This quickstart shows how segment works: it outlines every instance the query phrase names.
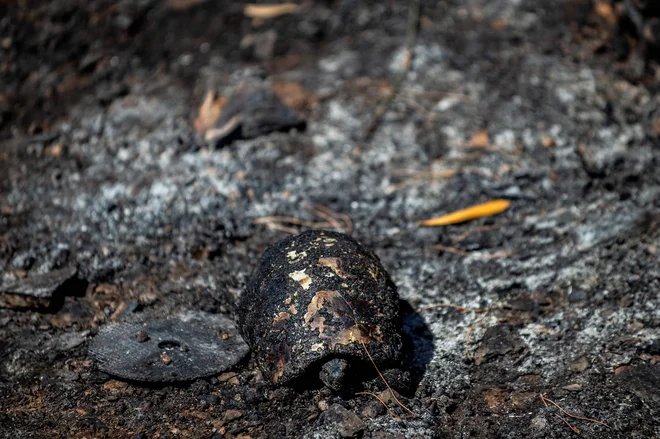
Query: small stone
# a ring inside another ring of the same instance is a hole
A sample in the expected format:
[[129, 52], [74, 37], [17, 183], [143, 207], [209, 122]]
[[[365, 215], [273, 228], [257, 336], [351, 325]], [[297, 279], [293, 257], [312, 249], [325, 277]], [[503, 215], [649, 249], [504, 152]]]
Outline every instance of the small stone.
[[323, 414], [323, 418], [326, 425], [330, 425], [335, 428], [338, 433], [344, 438], [350, 438], [357, 437], [364, 431], [365, 427], [364, 422], [356, 415], [339, 404], [333, 404]]
[[163, 364], [168, 365], [172, 362], [172, 359], [168, 354], [164, 353], [160, 355], [160, 359]]
[[65, 351], [72, 349], [84, 343], [86, 333], [70, 332], [62, 334], [59, 338], [57, 346], [58, 350]]
[[571, 384], [561, 387], [565, 390], [572, 391], [581, 391], [582, 389], [582, 385], [577, 383], [573, 383], [575, 384]]
[[320, 400], [317, 405], [318, 405], [318, 407], [321, 411], [325, 411], [328, 410], [329, 406], [327, 401], [325, 400]]
[[532, 430], [539, 431], [545, 430], [547, 427], [547, 420], [543, 417], [534, 417], [530, 423], [530, 426]]
[[115, 392], [124, 390], [128, 387], [127, 383], [115, 380], [110, 380], [103, 384], [103, 389], [108, 391]]
[[379, 401], [375, 401], [366, 405], [363, 409], [361, 413], [362, 417], [368, 419], [372, 419], [384, 414], [385, 408]]
[[216, 395], [210, 394], [204, 394], [206, 395], [202, 395], [197, 398], [199, 402], [202, 407], [209, 407], [217, 405], [219, 401], [219, 399]]
[[149, 340], [149, 337], [146, 331], [139, 331], [136, 335], [136, 341], [139, 343], [143, 343]]
[[239, 410], [227, 410], [224, 414], [224, 420], [227, 421], [232, 421], [241, 417], [244, 415], [244, 412]]
[[237, 373], [235, 372], [227, 372], [220, 374], [218, 377], [218, 381], [220, 382], [224, 382], [231, 381], [232, 379], [237, 377]]
[[587, 296], [587, 293], [583, 290], [581, 290], [577, 289], [572, 291], [568, 294], [568, 301], [572, 303], [573, 303], [585, 300]]
[[479, 365], [497, 357], [511, 354], [515, 354], [521, 351], [524, 347], [524, 343], [518, 334], [509, 325], [501, 324], [487, 329], [480, 344], [475, 353], [475, 364]]
[[579, 373], [584, 371], [589, 368], [590, 364], [588, 359], [586, 357], [582, 356], [574, 360], [569, 364], [569, 368], [571, 371]]
[[646, 349], [649, 354], [654, 355], [660, 355], [660, 339], [656, 339], [652, 340], [648, 347]]

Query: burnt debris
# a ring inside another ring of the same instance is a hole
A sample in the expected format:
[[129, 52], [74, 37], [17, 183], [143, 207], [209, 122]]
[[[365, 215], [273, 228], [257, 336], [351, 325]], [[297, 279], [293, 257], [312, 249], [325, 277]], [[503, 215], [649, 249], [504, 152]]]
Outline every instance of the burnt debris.
[[241, 360], [248, 353], [248, 348], [231, 320], [221, 315], [198, 312], [187, 312], [171, 318], [145, 318], [109, 325], [102, 328], [90, 344], [90, 355], [96, 362], [99, 369], [111, 375], [131, 381], [163, 383], [188, 381], [220, 373], [230, 368]]

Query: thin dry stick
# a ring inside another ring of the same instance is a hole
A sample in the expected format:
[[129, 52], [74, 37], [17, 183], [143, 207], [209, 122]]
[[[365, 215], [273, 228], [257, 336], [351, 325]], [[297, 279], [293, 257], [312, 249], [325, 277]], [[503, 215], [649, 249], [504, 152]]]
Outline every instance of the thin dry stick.
[[292, 234], [296, 234], [300, 231], [292, 227], [288, 227], [283, 224], [290, 224], [317, 229], [322, 228], [346, 228], [348, 235], [352, 234], [353, 227], [353, 223], [348, 215], [334, 211], [322, 205], [318, 204], [314, 206], [306, 205], [305, 208], [312, 214], [325, 220], [321, 222], [315, 221], [309, 221], [287, 216], [271, 216], [256, 218], [253, 223], [266, 225], [268, 228], [278, 230]]
[[396, 396], [393, 390], [388, 383], [377, 366], [365, 344], [361, 339], [360, 342], [362, 345], [369, 358], [376, 370], [379, 376], [386, 386], [390, 392], [390, 393], [398, 405], [409, 413], [414, 417], [418, 417], [415, 413], [401, 402]]
[[353, 223], [351, 219], [347, 214], [341, 212], [337, 212], [338, 216], [343, 219], [343, 220], [346, 225], [346, 234], [350, 236], [352, 235], [353, 229]]
[[[339, 228], [345, 228], [348, 235], [351, 235], [353, 230], [353, 222], [347, 214], [340, 212], [335, 211], [321, 204], [317, 204], [313, 206], [315, 210], [319, 216], [324, 217], [321, 212], [331, 216], [334, 223], [338, 225], [334, 227]], [[338, 218], [345, 224], [343, 226], [335, 220]]]
[[559, 415], [560, 414], [555, 413], [555, 416], [562, 420], [568, 427], [572, 429], [575, 433], [579, 435], [580, 433], [579, 429], [575, 426], [571, 425], [566, 419]]
[[280, 216], [268, 216], [266, 217], [255, 218], [254, 223], [257, 224], [267, 224], [273, 222], [287, 223], [312, 228], [329, 227], [333, 226], [327, 222], [318, 222], [302, 220], [294, 217]]
[[430, 90], [419, 87], [409, 86], [411, 87], [402, 87], [400, 91], [407, 93], [416, 93], [423, 94], [427, 96], [441, 96], [454, 97], [467, 100], [472, 100], [472, 97], [470, 95], [462, 93], [445, 91], [439, 90]]
[[[577, 434], [579, 435], [579, 429], [576, 427], [570, 424], [566, 419], [559, 415], [560, 414], [555, 413], [555, 417], [556, 416], [564, 422], [570, 428]], [[541, 394], [542, 401], [547, 409], [549, 407], [542, 395]]]
[[391, 416], [397, 419], [405, 419], [405, 417], [401, 417], [394, 413], [380, 397], [373, 393], [371, 392], [364, 391], [360, 392], [356, 392], [356, 395], [368, 395], [372, 396], [378, 400], [386, 409]]
[[515, 254], [518, 250], [496, 252], [494, 253], [486, 254], [474, 252], [469, 252], [459, 249], [452, 247], [445, 246], [440, 244], [433, 245], [433, 248], [437, 249], [462, 256], [471, 256], [480, 259], [490, 259], [505, 258]]
[[470, 336], [477, 324], [481, 323], [487, 316], [490, 309], [486, 309], [484, 315], [480, 318], [473, 322], [468, 329], [465, 336], [465, 349], [466, 355], [469, 361], [473, 361], [473, 357], [471, 355], [469, 350]]
[[540, 396], [547, 408], [546, 402], [549, 402], [569, 417], [599, 424], [604, 426], [610, 428], [606, 423], [594, 419], [571, 414], [565, 410], [555, 402], [548, 398], [543, 395], [545, 394], [540, 394]]
[[393, 184], [387, 187], [384, 192], [387, 195], [413, 184], [423, 182], [427, 180], [436, 180], [449, 178], [455, 175], [456, 171], [452, 169], [443, 169], [445, 170], [433, 171], [423, 171], [401, 170], [400, 171], [394, 170], [392, 174], [407, 175], [412, 175], [412, 177], [395, 184]]
[[412, 55], [417, 36], [417, 29], [419, 22], [420, 0], [412, 0], [408, 12], [407, 36], [406, 41], [406, 47], [403, 66], [402, 70], [393, 83], [388, 94], [376, 108], [372, 119], [365, 130], [363, 138], [363, 143], [368, 143], [394, 98], [398, 92], [412, 64]]
[[305, 208], [311, 213], [322, 218], [331, 223], [333, 228], [341, 228], [342, 226], [335, 217], [336, 213], [330, 209], [324, 206], [319, 204], [315, 204], [314, 206], [306, 205]]
[[284, 226], [274, 222], [270, 222], [265, 224], [268, 228], [285, 232], [290, 234], [295, 235], [299, 233], [299, 230], [289, 227]]
[[447, 178], [455, 175], [456, 171], [453, 169], [443, 169], [435, 171], [431, 170], [428, 171], [411, 169], [396, 169], [392, 170], [392, 175], [406, 175], [415, 177], [428, 178]]
[[463, 256], [470, 256], [470, 253], [466, 251], [451, 247], [446, 246], [439, 244], [437, 244], [433, 246], [434, 249], [438, 249], [446, 252]]
[[388, 186], [384, 191], [384, 195], [389, 195], [397, 191], [413, 184], [422, 182], [423, 180], [422, 178], [416, 177], [412, 177], [414, 178], [407, 179], [399, 183]]
[[435, 113], [435, 111], [427, 108], [423, 105], [412, 98], [413, 97], [406, 96], [400, 93], [396, 93], [394, 97], [399, 98], [409, 103], [410, 105], [415, 107], [423, 113], [428, 114]]

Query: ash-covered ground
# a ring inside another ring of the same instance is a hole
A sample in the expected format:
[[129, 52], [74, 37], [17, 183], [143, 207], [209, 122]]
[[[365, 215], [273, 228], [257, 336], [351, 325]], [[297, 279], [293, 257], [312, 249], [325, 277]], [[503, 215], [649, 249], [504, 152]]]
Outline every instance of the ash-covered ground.
[[[366, 141], [364, 133], [405, 65], [409, 7], [408, 2], [307, 1], [297, 13], [264, 20], [247, 18], [239, 1], [97, 1], [5, 2], [0, 6], [0, 272], [0, 437], [218, 438], [341, 437], [390, 438], [571, 438], [577, 434], [591, 438], [658, 437], [660, 430], [660, 103], [657, 95], [660, 71], [648, 48], [634, 45], [629, 27], [613, 23], [604, 1], [456, 0], [422, 2], [412, 62], [380, 123]], [[235, 320], [235, 304], [263, 250], [292, 231], [272, 225], [304, 230], [329, 220], [336, 230], [351, 233], [380, 257], [413, 316], [404, 322], [414, 387], [399, 398], [416, 416], [400, 409], [377, 378], [365, 383], [365, 390], [381, 396], [391, 412], [371, 395], [336, 395], [324, 388], [270, 388], [249, 358], [220, 375], [176, 385], [128, 383], [99, 371], [87, 350], [101, 327], [141, 314], [165, 316], [194, 311], [226, 314]], [[195, 131], [194, 122], [208, 89], [226, 93], [257, 70], [307, 124], [306, 131], [270, 134], [217, 147]], [[500, 215], [442, 228], [420, 228], [416, 222], [499, 197], [511, 200], [511, 207]], [[274, 215], [302, 220], [304, 225], [263, 220]]]

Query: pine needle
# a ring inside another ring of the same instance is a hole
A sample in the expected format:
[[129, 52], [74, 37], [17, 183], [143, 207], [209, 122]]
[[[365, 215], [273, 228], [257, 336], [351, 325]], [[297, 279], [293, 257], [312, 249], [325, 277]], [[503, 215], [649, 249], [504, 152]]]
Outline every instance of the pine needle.
[[540, 394], [541, 399], [545, 406], [548, 407], [547, 402], [553, 405], [563, 413], [567, 416], [572, 418], [590, 422], [595, 423], [610, 428], [609, 425], [601, 421], [590, 418], [580, 416], [569, 413], [555, 402], [548, 398], [544, 394]]
[[270, 5], [262, 4], [249, 4], [245, 6], [244, 13], [247, 17], [254, 18], [262, 18], [260, 19], [274, 18], [282, 15], [295, 13], [299, 11], [300, 7], [299, 5], [292, 3], [286, 3], [282, 4], [274, 4]]

